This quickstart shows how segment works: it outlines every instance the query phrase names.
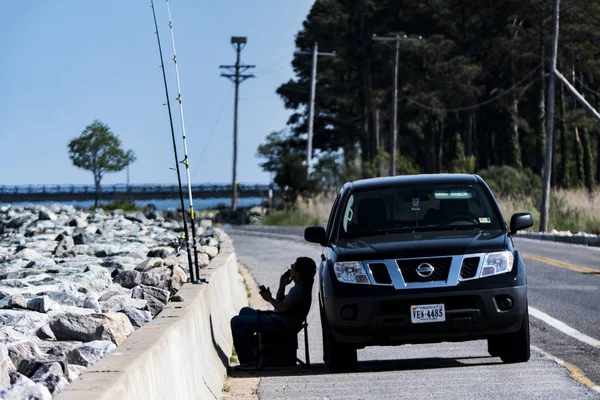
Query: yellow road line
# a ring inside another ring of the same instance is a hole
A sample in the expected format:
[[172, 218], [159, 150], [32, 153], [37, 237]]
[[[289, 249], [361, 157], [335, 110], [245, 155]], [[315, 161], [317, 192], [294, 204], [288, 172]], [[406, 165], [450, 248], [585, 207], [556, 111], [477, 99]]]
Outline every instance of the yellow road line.
[[590, 274], [600, 274], [600, 270], [576, 265], [561, 261], [550, 258], [540, 256], [528, 253], [522, 253], [522, 256], [527, 259], [529, 259], [547, 264], [558, 267], [567, 269], [578, 272]]
[[600, 386], [587, 377], [583, 371], [574, 365], [550, 354], [536, 346], [532, 345], [531, 349], [541, 354], [545, 357], [551, 360], [557, 364], [567, 369], [573, 379], [594, 391], [600, 393]]
[[600, 391], [600, 386], [597, 385], [585, 375], [583, 371], [574, 365], [568, 362], [562, 361], [564, 366], [570, 373], [573, 378], [580, 383], [596, 391]]

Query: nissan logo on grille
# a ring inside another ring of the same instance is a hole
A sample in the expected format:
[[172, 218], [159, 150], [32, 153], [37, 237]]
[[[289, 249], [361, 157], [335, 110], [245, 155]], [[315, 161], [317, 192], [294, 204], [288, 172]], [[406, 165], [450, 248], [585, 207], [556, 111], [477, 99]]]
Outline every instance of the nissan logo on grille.
[[422, 278], [427, 278], [431, 277], [435, 269], [434, 268], [431, 264], [427, 263], [421, 263], [416, 269], [416, 274]]

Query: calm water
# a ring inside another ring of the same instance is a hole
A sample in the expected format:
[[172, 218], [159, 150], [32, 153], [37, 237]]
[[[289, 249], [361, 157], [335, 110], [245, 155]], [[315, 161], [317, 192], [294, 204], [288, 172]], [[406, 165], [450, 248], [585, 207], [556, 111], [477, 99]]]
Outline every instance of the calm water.
[[[210, 199], [194, 199], [194, 209], [199, 210], [213, 209], [221, 205], [230, 206], [231, 200], [230, 198], [212, 198]], [[149, 204], [154, 204], [158, 210], [163, 210], [180, 208], [180, 199], [156, 200], [147, 200], [135, 201], [138, 206], [143, 207]], [[239, 207], [248, 207], [261, 204], [261, 199], [259, 196], [255, 198], [239, 198]], [[91, 201], [84, 201], [62, 202], [62, 204], [72, 205], [79, 208], [89, 208], [93, 206], [94, 203], [92, 199]], [[54, 202], [23, 202], [21, 203], [10, 203], [15, 206], [32, 205], [48, 205], [56, 203]], [[185, 199], [184, 203], [187, 210], [189, 207], [189, 201]], [[0, 202], [0, 206], [8, 204]], [[107, 203], [105, 200], [100, 203]]]

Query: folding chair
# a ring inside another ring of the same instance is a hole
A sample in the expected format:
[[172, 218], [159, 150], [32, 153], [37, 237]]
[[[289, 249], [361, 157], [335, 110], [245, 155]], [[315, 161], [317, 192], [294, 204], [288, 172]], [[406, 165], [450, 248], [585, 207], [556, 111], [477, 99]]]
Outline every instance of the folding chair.
[[[257, 359], [256, 369], [258, 370], [270, 367], [282, 367], [293, 366], [297, 363], [306, 368], [310, 368], [310, 360], [308, 334], [308, 324], [306, 318], [297, 333], [288, 332], [283, 326], [281, 331], [273, 332], [263, 332], [259, 330], [256, 335], [256, 345]], [[303, 361], [297, 357], [298, 342], [297, 337], [298, 333], [303, 330], [304, 331], [305, 353], [305, 360]], [[259, 326], [261, 315], [271, 315], [275, 313], [269, 311], [259, 311]]]

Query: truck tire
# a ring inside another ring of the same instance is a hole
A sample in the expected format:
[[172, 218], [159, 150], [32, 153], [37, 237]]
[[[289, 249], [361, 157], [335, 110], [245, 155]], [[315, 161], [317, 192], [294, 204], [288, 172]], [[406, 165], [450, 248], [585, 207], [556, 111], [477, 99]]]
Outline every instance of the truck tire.
[[333, 372], [352, 372], [357, 370], [357, 349], [355, 345], [340, 343], [336, 341], [330, 328], [326, 316], [321, 307], [321, 322], [323, 334], [323, 359], [328, 368]]
[[530, 357], [530, 341], [529, 318], [528, 310], [523, 317], [521, 328], [516, 332], [504, 335], [501, 340], [501, 347], [499, 356], [504, 363], [514, 363], [527, 362]]

